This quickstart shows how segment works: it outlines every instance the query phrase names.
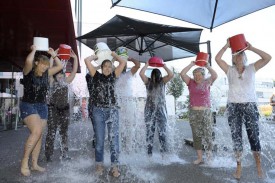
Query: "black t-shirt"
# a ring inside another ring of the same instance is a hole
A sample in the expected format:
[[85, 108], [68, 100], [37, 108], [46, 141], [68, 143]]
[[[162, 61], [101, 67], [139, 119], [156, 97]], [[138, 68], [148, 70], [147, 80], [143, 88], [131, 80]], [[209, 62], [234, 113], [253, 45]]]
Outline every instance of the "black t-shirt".
[[28, 73], [28, 74], [23, 76], [24, 94], [22, 100], [23, 102], [34, 103], [46, 103], [46, 97], [48, 90], [49, 85], [48, 78], [48, 70], [45, 72], [44, 72], [42, 76], [35, 76], [34, 74], [34, 70], [33, 70]]
[[115, 107], [117, 106], [115, 93], [114, 90], [115, 80], [116, 82], [115, 72], [112, 72], [110, 75], [106, 76], [105, 75], [100, 73], [97, 71], [94, 76], [93, 79], [93, 85], [92, 99], [93, 105], [97, 106], [98, 107], [102, 107], [106, 108]]

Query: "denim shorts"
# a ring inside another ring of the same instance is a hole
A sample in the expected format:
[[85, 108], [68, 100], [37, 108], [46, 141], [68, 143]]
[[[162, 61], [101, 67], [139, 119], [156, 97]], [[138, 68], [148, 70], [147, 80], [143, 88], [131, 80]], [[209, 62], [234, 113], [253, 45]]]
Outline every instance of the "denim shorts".
[[28, 116], [32, 114], [37, 114], [39, 115], [41, 119], [43, 119], [47, 120], [48, 118], [48, 107], [46, 103], [35, 103], [21, 102], [20, 105], [20, 114], [22, 119], [24, 119]]

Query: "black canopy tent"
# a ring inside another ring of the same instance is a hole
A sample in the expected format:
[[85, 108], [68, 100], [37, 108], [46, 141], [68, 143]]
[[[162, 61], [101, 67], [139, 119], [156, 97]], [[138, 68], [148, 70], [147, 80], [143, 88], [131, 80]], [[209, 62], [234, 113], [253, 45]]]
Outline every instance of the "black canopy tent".
[[94, 45], [99, 42], [105, 42], [113, 52], [117, 48], [122, 46], [128, 48], [128, 52], [129, 56], [139, 59], [141, 62], [145, 62], [151, 57], [155, 55], [163, 58], [164, 61], [168, 61], [195, 56], [200, 50], [199, 46], [202, 29], [189, 28], [159, 24], [143, 21], [126, 17], [119, 15], [114, 16], [114, 17], [98, 28], [88, 33], [77, 38], [77, 40], [81, 42], [89, 47], [93, 49]]
[[175, 0], [171, 1], [163, 0], [156, 0], [152, 1], [144, 0], [112, 0], [112, 7], [117, 6], [129, 8], [143, 11], [170, 17], [188, 22], [194, 24], [207, 28], [211, 30], [214, 28], [226, 23], [247, 15], [262, 9], [275, 5], [275, 0], [217, 0], [198, 0], [194, 1], [186, 0]]

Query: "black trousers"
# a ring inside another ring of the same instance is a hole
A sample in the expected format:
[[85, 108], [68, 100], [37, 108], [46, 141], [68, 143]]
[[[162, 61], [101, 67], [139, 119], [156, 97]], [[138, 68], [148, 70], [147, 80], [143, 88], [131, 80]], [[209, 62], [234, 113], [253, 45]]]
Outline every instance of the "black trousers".
[[61, 137], [61, 152], [63, 157], [67, 152], [68, 150], [68, 130], [70, 113], [69, 111], [69, 107], [68, 107], [64, 109], [59, 109], [53, 106], [49, 106], [48, 111], [49, 109], [48, 118], [48, 123], [47, 121], [48, 126], [48, 130], [46, 138], [45, 149], [45, 154], [46, 158], [50, 158], [53, 154], [54, 148], [54, 143], [57, 130], [58, 129], [59, 129], [59, 133]]

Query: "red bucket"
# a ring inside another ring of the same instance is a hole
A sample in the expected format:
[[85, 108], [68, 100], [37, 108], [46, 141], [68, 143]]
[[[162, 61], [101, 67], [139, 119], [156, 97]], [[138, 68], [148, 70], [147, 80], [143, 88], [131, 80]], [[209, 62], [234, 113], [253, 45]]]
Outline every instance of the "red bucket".
[[201, 52], [200, 51], [197, 55], [195, 63], [197, 66], [201, 66], [201, 67], [205, 66], [208, 62], [209, 58], [209, 54], [207, 53]]
[[158, 57], [154, 56], [156, 57], [151, 57], [148, 62], [149, 62], [149, 66], [156, 67], [163, 67], [164, 66], [164, 62], [162, 58]]
[[68, 45], [64, 44], [60, 44], [58, 52], [59, 58], [64, 60], [68, 60], [70, 59], [70, 55], [71, 47]]
[[244, 34], [240, 34], [236, 35], [232, 37], [229, 38], [229, 41], [232, 52], [232, 54], [235, 54], [245, 50], [247, 48], [247, 44], [246, 40], [244, 36]]

